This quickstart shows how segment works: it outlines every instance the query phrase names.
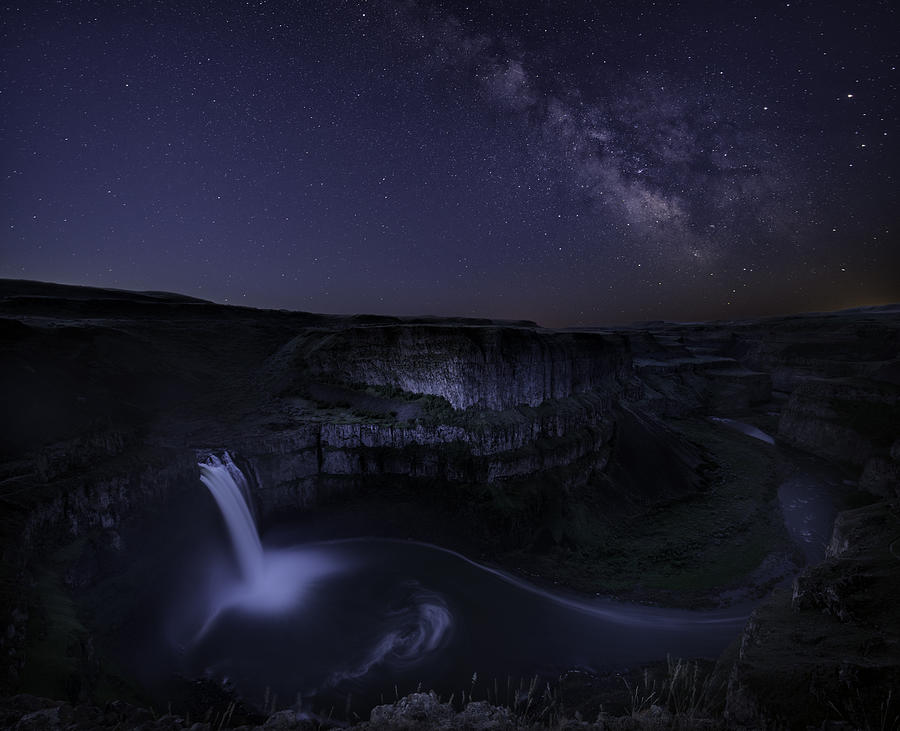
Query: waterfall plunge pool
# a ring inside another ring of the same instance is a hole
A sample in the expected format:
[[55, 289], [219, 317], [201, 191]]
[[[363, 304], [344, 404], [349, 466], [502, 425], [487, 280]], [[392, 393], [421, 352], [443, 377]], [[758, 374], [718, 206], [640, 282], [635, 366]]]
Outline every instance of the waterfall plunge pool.
[[748, 604], [707, 611], [656, 608], [552, 592], [448, 550], [420, 542], [371, 538], [318, 542], [292, 542], [260, 540], [245, 496], [247, 488], [243, 475], [227, 456], [201, 464], [202, 480], [216, 500], [228, 534], [212, 540], [213, 545], [168, 567], [174, 578], [158, 618], [149, 620], [138, 645], [144, 679], [151, 686], [150, 668], [160, 677], [174, 673], [229, 683], [247, 701], [260, 707], [275, 695], [281, 708], [301, 700], [304, 707], [328, 713], [330, 708], [344, 710], [350, 696], [353, 710], [365, 718], [371, 706], [422, 687], [445, 695], [471, 690], [473, 674], [486, 683], [528, 680], [536, 675], [550, 682], [572, 667], [600, 672], [638, 667], [667, 657], [716, 657], [737, 636], [749, 613]]

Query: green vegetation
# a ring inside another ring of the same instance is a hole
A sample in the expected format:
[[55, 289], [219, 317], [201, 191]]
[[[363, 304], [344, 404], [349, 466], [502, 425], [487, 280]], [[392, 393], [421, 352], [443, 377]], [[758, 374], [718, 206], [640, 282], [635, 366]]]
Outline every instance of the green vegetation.
[[446, 696], [418, 688], [415, 693], [401, 696], [396, 688], [381, 699], [390, 698], [391, 705], [382, 707], [375, 715], [381, 728], [409, 728], [414, 720], [416, 728], [468, 729], [473, 728], [563, 729], [587, 728], [629, 731], [670, 728], [726, 728], [723, 716], [726, 680], [713, 662], [689, 661], [669, 657], [665, 661], [640, 669], [602, 675], [573, 671], [550, 683], [537, 676], [515, 679], [482, 678], [474, 671], [470, 683]]
[[[595, 428], [570, 429], [561, 437], [540, 436], [521, 448], [494, 455], [488, 460], [472, 456], [465, 443], [425, 447], [409, 445], [398, 458], [413, 463], [451, 460], [468, 479], [443, 486], [440, 491], [462, 512], [499, 537], [488, 541], [505, 553], [502, 562], [591, 593], [606, 593], [687, 605], [708, 601], [714, 593], [739, 585], [773, 552], [787, 552], [790, 546], [776, 502], [778, 461], [775, 450], [757, 440], [696, 418], [669, 422], [679, 438], [700, 445], [710, 458], [707, 491], [648, 501], [643, 497], [624, 494], [601, 470], [606, 457], [588, 448], [586, 456], [557, 467], [538, 467], [534, 478], [488, 479], [487, 469], [503, 471], [503, 463], [549, 465], [562, 453], [578, 454], [585, 439], [596, 442]], [[454, 410], [443, 397], [410, 393], [391, 386], [368, 386], [358, 392], [369, 398], [394, 399], [383, 403], [416, 405], [416, 417], [399, 419], [397, 410], [381, 411], [358, 405], [331, 404], [326, 417], [340, 423], [398, 424], [404, 426], [447, 424], [465, 429], [472, 437], [561, 420], [577, 423], [589, 412], [602, 413], [606, 404], [591, 394], [499, 411], [476, 409]]]
[[75, 605], [63, 584], [60, 573], [82, 551], [83, 541], [75, 541], [56, 551], [45, 565], [40, 569], [29, 600], [28, 642], [22, 685], [26, 692], [53, 698], [66, 698], [77, 694], [78, 689], [73, 686], [83, 672], [84, 649], [83, 644], [87, 636], [87, 631], [78, 618]]
[[[672, 425], [684, 438], [703, 444], [716, 461], [709, 490], [626, 514], [616, 511], [606, 515], [590, 494], [584, 494], [565, 506], [565, 533], [574, 539], [565, 545], [557, 545], [545, 556], [510, 555], [508, 559], [531, 566], [537, 573], [585, 591], [640, 597], [687, 604], [702, 602], [712, 594], [740, 583], [772, 552], [787, 551], [790, 543], [776, 505], [778, 462], [775, 451], [753, 439], [700, 421], [684, 420]], [[602, 481], [595, 488], [602, 491]]]

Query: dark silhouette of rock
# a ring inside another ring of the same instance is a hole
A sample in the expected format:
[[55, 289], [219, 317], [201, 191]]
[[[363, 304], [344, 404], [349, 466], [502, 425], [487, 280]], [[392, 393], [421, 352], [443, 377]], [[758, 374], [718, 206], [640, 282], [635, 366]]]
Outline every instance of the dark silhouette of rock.
[[[772, 456], [749, 460], [745, 447], [709, 442], [708, 418], [745, 419], [773, 435], [778, 445], [807, 452], [843, 471], [860, 507], [839, 515], [828, 560], [797, 578], [793, 593], [778, 593], [756, 612], [743, 637], [728, 694], [728, 717], [736, 723], [841, 721], [826, 703], [843, 698], [842, 715], [855, 712], [846, 689], [871, 688], [852, 702], [874, 708], [880, 692], [897, 681], [897, 592], [896, 500], [900, 492], [900, 309], [895, 306], [734, 322], [666, 323], [603, 329], [547, 330], [530, 322], [418, 317], [334, 316], [225, 306], [171, 293], [130, 292], [0, 279], [0, 498], [3, 502], [0, 648], [6, 660], [0, 689], [10, 694], [21, 687], [28, 646], [48, 619], [44, 599], [33, 591], [39, 566], [65, 546], [81, 545], [79, 557], [65, 560], [53, 592], [88, 591], [127, 549], [127, 537], [147, 512], [183, 498], [184, 486], [195, 482], [197, 457], [227, 448], [254, 479], [254, 499], [263, 519], [289, 511], [328, 510], [357, 499], [367, 507], [359, 529], [429, 536], [498, 559], [513, 550], [519, 563], [545, 560], [558, 567], [598, 561], [587, 527], [605, 522], [632, 526], [716, 490], [739, 469], [753, 470]], [[75, 709], [87, 708], [102, 674], [87, 629], [70, 635], [64, 686]], [[509, 721], [498, 710], [473, 704], [460, 714], [432, 702], [425, 717], [455, 727], [499, 728]], [[67, 724], [71, 706], [20, 702], [17, 722], [24, 728]], [[425, 696], [379, 710], [371, 723], [418, 723], [409, 710], [431, 701]], [[714, 550], [741, 526], [730, 526], [705, 536], [697, 551]], [[562, 575], [582, 588], [598, 578], [588, 570]], [[656, 551], [674, 565], [686, 556]], [[800, 668], [792, 682], [778, 668]], [[117, 716], [117, 723], [143, 723], [143, 719]], [[270, 723], [301, 723], [284, 715]], [[774, 467], [759, 479], [773, 481]]]

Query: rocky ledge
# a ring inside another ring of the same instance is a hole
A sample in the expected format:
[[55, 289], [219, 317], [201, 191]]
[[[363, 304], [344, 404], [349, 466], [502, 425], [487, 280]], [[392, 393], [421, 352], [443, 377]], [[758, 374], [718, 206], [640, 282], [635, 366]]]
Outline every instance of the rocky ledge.
[[[319, 315], [228, 307], [166, 293], [136, 293], [0, 280], [0, 401], [6, 416], [0, 435], [0, 498], [3, 502], [0, 606], [5, 628], [0, 644], [7, 661], [0, 690], [21, 691], [36, 642], [53, 638], [65, 681], [57, 692], [79, 706], [45, 705], [29, 710], [36, 723], [61, 723], [96, 698], [99, 662], [72, 596], [89, 591], [116, 555], [129, 555], [128, 537], [149, 512], [166, 512], [196, 493], [198, 458], [227, 448], [253, 478], [255, 499], [263, 521], [290, 511], [325, 510], [364, 499], [370, 524], [403, 517], [403, 534], [468, 540], [467, 549], [579, 588], [683, 602], [685, 586], [702, 586], [703, 598], [742, 585], [773, 548], [788, 551], [774, 497], [786, 453], [711, 423], [709, 417], [738, 418], [775, 436], [780, 446], [809, 452], [844, 472], [848, 494], [860, 507], [839, 517], [828, 561], [799, 577], [794, 593], [777, 593], [753, 615], [732, 668], [727, 711], [731, 723], [792, 722], [802, 716], [788, 701], [803, 691], [806, 705], [838, 709], [802, 717], [812, 723], [879, 706], [878, 694], [896, 680], [897, 630], [888, 608], [896, 601], [896, 499], [900, 492], [900, 309], [883, 308], [728, 323], [655, 323], [629, 328], [553, 332], [527, 322]], [[778, 674], [796, 666], [803, 689]], [[438, 704], [443, 724], [464, 723]], [[399, 724], [405, 711], [395, 707], [381, 714]], [[703, 572], [717, 560], [715, 582]], [[454, 535], [440, 533], [450, 524], [463, 527]]]
[[900, 717], [900, 704], [894, 694], [900, 683], [900, 612], [900, 502], [894, 499], [843, 512], [838, 517], [825, 562], [807, 570], [794, 581], [793, 590], [778, 591], [754, 613], [741, 638], [739, 654], [729, 679], [727, 717], [735, 726], [818, 726], [827, 720], [843, 721], [858, 728], [891, 728]]

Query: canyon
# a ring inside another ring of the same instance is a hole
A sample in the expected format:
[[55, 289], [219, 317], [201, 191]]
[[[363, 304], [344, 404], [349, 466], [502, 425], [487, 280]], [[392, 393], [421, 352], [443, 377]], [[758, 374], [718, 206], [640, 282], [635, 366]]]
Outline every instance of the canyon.
[[[722, 722], [738, 726], [858, 723], [884, 707], [897, 718], [900, 699], [888, 700], [900, 672], [900, 574], [897, 570], [900, 493], [900, 305], [739, 321], [699, 323], [650, 322], [626, 327], [550, 330], [529, 322], [420, 317], [338, 316], [232, 307], [167, 293], [140, 293], [4, 280], [0, 282], [1, 401], [5, 418], [0, 439], [0, 497], [3, 501], [0, 690], [13, 714], [27, 715], [25, 696], [59, 699], [77, 708], [124, 698], [140, 706], [142, 693], [110, 659], [110, 624], [97, 619], [114, 588], [116, 613], [138, 617], [141, 595], [122, 590], [152, 575], [151, 556], [137, 557], [169, 515], [204, 510], [197, 463], [228, 451], [247, 476], [261, 529], [293, 521], [310, 541], [370, 536], [433, 542], [546, 587], [663, 606], [700, 609], [759, 602], [742, 631], [716, 661]], [[822, 474], [838, 515], [820, 564], [810, 566], [784, 527], [778, 489], [798, 468]], [[190, 544], [172, 534], [168, 552]], [[752, 428], [772, 443], [747, 435]]]

